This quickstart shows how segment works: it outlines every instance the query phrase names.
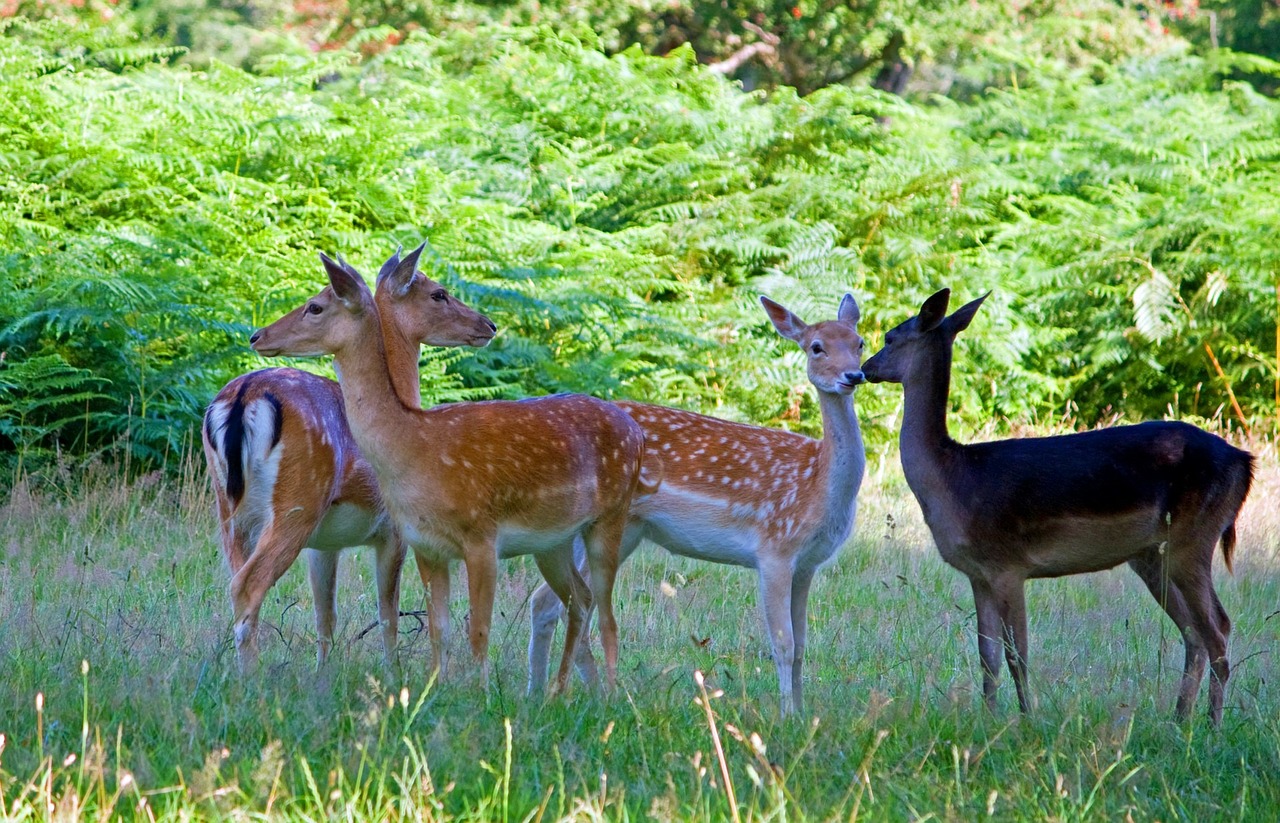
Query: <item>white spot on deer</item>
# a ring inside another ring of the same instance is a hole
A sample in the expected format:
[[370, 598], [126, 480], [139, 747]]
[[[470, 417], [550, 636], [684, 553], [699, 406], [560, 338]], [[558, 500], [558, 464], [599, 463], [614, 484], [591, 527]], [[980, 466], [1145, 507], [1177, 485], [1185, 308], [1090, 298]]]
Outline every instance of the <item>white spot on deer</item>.
[[446, 454], [441, 454], [441, 461], [444, 465], [449, 466], [454, 466], [455, 462], [453, 458]]
[[669, 451], [672, 445], [668, 442], [664, 442], [661, 447], [662, 452], [663, 451]]

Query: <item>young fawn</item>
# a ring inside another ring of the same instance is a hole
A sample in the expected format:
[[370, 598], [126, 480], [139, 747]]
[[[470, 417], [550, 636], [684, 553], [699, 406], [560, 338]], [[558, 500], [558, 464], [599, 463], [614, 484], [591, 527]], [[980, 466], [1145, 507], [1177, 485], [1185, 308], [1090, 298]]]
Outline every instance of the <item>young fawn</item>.
[[[306, 547], [318, 639], [318, 664], [324, 665], [334, 640], [337, 555], [344, 548], [367, 544], [375, 548], [379, 614], [386, 662], [391, 665], [396, 645], [400, 575], [405, 550], [388, 519], [373, 471], [353, 439], [337, 382], [294, 369], [278, 368], [252, 372], [233, 379], [217, 394], [206, 412], [202, 432], [206, 464], [215, 494], [222, 552], [232, 574], [233, 623], [240, 665], [250, 667], [256, 658], [259, 612], [266, 594]], [[428, 310], [430, 324], [421, 341], [436, 346], [486, 346], [496, 330], [492, 322], [445, 293], [440, 285], [428, 280], [424, 286], [434, 297]], [[401, 390], [417, 399], [420, 390], [416, 380]]]
[[1236, 518], [1252, 484], [1252, 455], [1203, 430], [1181, 422], [1152, 422], [1059, 436], [961, 444], [948, 436], [946, 418], [954, 339], [970, 324], [985, 296], [947, 316], [948, 289], [932, 294], [916, 315], [886, 333], [884, 347], [863, 366], [868, 381], [902, 383], [905, 405], [900, 437], [902, 467], [943, 559], [969, 577], [975, 598], [985, 701], [994, 710], [1002, 646], [1023, 712], [1029, 711], [1025, 579], [1095, 572], [1128, 562], [1182, 633], [1186, 654], [1176, 711], [1184, 719], [1192, 709], [1207, 663], [1210, 668], [1210, 718], [1215, 725], [1221, 722], [1225, 686], [1229, 677], [1227, 643], [1231, 623], [1212, 586], [1212, 556], [1220, 540], [1227, 569], [1231, 568]]
[[[331, 284], [307, 303], [252, 336], [251, 343], [262, 355], [336, 356], [345, 408], [357, 443], [375, 470], [389, 513], [406, 544], [438, 566], [460, 557], [468, 568], [471, 649], [485, 672], [498, 557], [532, 553], [545, 577], [568, 603], [570, 624], [558, 682], [563, 685], [593, 604], [599, 607], [609, 685], [615, 681], [618, 643], [611, 598], [626, 513], [640, 484], [645, 437], [634, 421], [617, 407], [590, 397], [564, 395], [527, 400], [453, 404], [424, 410], [407, 405], [396, 391], [392, 368], [417, 370], [416, 358], [391, 363], [380, 313], [370, 290], [355, 270], [321, 255]], [[569, 544], [576, 535], [583, 539], [592, 576], [590, 589], [580, 589]], [[412, 281], [417, 251], [398, 264], [406, 273], [396, 280]]]
[[[808, 594], [815, 572], [834, 555], [852, 531], [866, 457], [853, 401], [854, 388], [863, 382], [861, 367], [862, 339], [856, 330], [860, 310], [850, 294], [840, 304], [836, 320], [809, 324], [767, 297], [760, 300], [779, 334], [799, 344], [807, 357], [809, 379], [817, 390], [823, 423], [822, 440], [650, 404], [618, 402], [644, 429], [647, 449], [663, 458], [665, 472], [658, 492], [633, 503], [622, 543], [622, 557], [627, 557], [647, 538], [673, 553], [696, 559], [755, 568], [759, 578], [760, 598], [777, 671], [783, 715], [803, 706], [802, 666], [806, 643]], [[530, 690], [537, 690], [546, 679], [549, 648], [561, 606], [550, 590], [542, 586], [533, 597], [529, 660]], [[588, 670], [592, 664], [585, 643], [579, 666]]]

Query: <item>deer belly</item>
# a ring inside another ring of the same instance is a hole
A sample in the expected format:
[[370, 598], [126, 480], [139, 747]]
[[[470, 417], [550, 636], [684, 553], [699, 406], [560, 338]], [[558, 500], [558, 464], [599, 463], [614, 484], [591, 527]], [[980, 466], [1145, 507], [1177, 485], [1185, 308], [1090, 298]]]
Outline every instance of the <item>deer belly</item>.
[[762, 524], [753, 515], [736, 511], [732, 502], [693, 493], [664, 488], [655, 497], [633, 508], [632, 514], [645, 524], [645, 536], [674, 554], [712, 562], [752, 567], [756, 566]]
[[505, 559], [527, 554], [539, 553], [565, 546], [571, 546], [574, 538], [586, 526], [586, 520], [571, 526], [546, 530], [539, 530], [506, 524], [500, 527], [496, 543], [498, 556]]
[[339, 503], [330, 507], [306, 544], [309, 548], [325, 551], [334, 551], [352, 546], [369, 544], [381, 526], [384, 516], [381, 511], [374, 511], [362, 506], [350, 503]]
[[1167, 530], [1161, 527], [1159, 515], [1153, 511], [1141, 511], [1104, 517], [1064, 517], [1048, 522], [1025, 547], [1030, 577], [1050, 577], [1104, 570], [1118, 565], [1168, 539]]

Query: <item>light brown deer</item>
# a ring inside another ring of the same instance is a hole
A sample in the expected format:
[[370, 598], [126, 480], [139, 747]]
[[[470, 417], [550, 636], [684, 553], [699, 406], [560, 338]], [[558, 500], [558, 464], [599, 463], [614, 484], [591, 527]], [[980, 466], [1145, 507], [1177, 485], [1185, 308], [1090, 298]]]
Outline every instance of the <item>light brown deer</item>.
[[[623, 401], [618, 403], [645, 429], [647, 450], [662, 456], [665, 472], [658, 493], [634, 502], [622, 544], [623, 560], [646, 538], [681, 556], [757, 569], [761, 603], [777, 670], [783, 715], [803, 706], [802, 666], [806, 644], [808, 595], [816, 569], [831, 559], [851, 533], [856, 513], [856, 498], [864, 472], [865, 453], [853, 401], [854, 387], [864, 382], [861, 367], [862, 340], [857, 330], [859, 308], [850, 294], [840, 302], [836, 320], [809, 324], [764, 296], [760, 301], [780, 335], [797, 343], [807, 355], [809, 379], [817, 390], [823, 422], [822, 441], [789, 432], [737, 423], [667, 407]], [[544, 586], [533, 596], [529, 663], [530, 691], [537, 691], [546, 680], [549, 649], [561, 604]], [[588, 671], [592, 664], [584, 642], [578, 665]]]
[[1176, 709], [1179, 718], [1186, 718], [1194, 705], [1207, 662], [1210, 667], [1210, 718], [1220, 724], [1229, 669], [1226, 648], [1231, 625], [1212, 584], [1212, 556], [1219, 541], [1229, 571], [1236, 537], [1235, 522], [1252, 482], [1253, 457], [1218, 437], [1181, 422], [1152, 422], [1059, 436], [959, 444], [948, 435], [946, 419], [953, 346], [956, 335], [967, 328], [986, 295], [946, 316], [950, 292], [944, 288], [926, 300], [918, 314], [886, 333], [884, 347], [863, 366], [868, 381], [902, 383], [905, 407], [900, 437], [902, 467], [943, 559], [969, 577], [975, 599], [985, 702], [994, 710], [1002, 646], [1023, 712], [1029, 711], [1025, 579], [1094, 572], [1128, 562], [1183, 634], [1186, 656]]
[[[232, 575], [233, 625], [240, 664], [246, 668], [256, 660], [259, 611], [266, 594], [306, 547], [318, 639], [317, 664], [323, 665], [331, 651], [335, 621], [336, 570], [339, 550], [366, 544], [375, 548], [378, 601], [385, 659], [392, 664], [397, 635], [400, 573], [405, 551], [387, 517], [372, 468], [355, 445], [344, 411], [339, 386], [334, 381], [294, 369], [278, 368], [252, 372], [232, 380], [218, 393], [206, 412], [203, 429], [204, 454], [215, 495], [222, 551]], [[496, 330], [491, 321], [449, 296], [439, 284], [424, 278], [422, 287], [433, 297], [424, 311], [431, 323], [421, 342], [441, 346], [485, 346]], [[416, 380], [398, 389], [418, 401], [421, 390]], [[398, 254], [387, 265], [399, 263]]]
[[[395, 391], [391, 368], [417, 370], [416, 356], [397, 365], [389, 361], [380, 312], [367, 286], [353, 268], [320, 255], [331, 284], [318, 295], [251, 338], [254, 349], [267, 356], [335, 354], [346, 411], [356, 440], [376, 472], [392, 521], [409, 547], [437, 564], [460, 557], [468, 569], [471, 650], [485, 672], [498, 557], [529, 553], [569, 605], [570, 621], [559, 681], [562, 687], [593, 604], [599, 607], [609, 686], [615, 682], [618, 642], [611, 595], [619, 557], [618, 545], [632, 497], [640, 484], [645, 437], [633, 420], [615, 406], [586, 396], [562, 395], [515, 402], [495, 401], [447, 405], [425, 410], [409, 407]], [[563, 548], [575, 536], [583, 537], [592, 574], [591, 588], [576, 591], [571, 551]], [[399, 264], [411, 280], [417, 251]]]

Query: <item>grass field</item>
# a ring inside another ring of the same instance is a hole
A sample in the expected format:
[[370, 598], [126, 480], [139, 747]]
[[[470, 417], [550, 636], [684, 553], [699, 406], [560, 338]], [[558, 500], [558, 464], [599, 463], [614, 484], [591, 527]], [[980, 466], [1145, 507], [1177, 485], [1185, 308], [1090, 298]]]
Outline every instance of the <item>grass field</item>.
[[[1039, 710], [1021, 718], [1007, 678], [995, 716], [980, 708], [973, 608], [967, 581], [938, 558], [892, 453], [871, 456], [855, 537], [814, 585], [807, 662], [809, 704], [804, 718], [778, 720], [774, 680], [750, 571], [685, 562], [646, 548], [623, 569], [618, 586], [622, 690], [607, 699], [582, 690], [543, 703], [523, 697], [528, 600], [537, 575], [529, 561], [503, 566], [489, 690], [458, 671], [441, 686], [426, 683], [427, 638], [413, 618], [403, 620], [403, 682], [396, 683], [382, 667], [377, 631], [358, 636], [376, 613], [370, 553], [350, 552], [341, 565], [340, 637], [330, 666], [317, 674], [309, 588], [300, 563], [273, 590], [264, 609], [263, 666], [254, 677], [239, 676], [230, 637], [226, 572], [215, 542], [209, 497], [198, 465], [181, 481], [154, 476], [124, 488], [107, 468], [61, 479], [61, 490], [31, 492], [20, 484], [0, 510], [0, 819], [242, 819], [248, 817], [373, 820], [731, 819], [733, 812], [694, 671], [705, 672], [725, 766], [742, 819], [877, 820], [1275, 820], [1280, 814], [1280, 474], [1274, 446], [1256, 447], [1263, 464], [1244, 514], [1234, 578], [1215, 560], [1219, 592], [1234, 621], [1226, 718], [1220, 731], [1209, 728], [1203, 692], [1193, 723], [1171, 720], [1183, 650], [1176, 630], [1128, 571], [1029, 584], [1032, 684]], [[455, 660], [462, 661], [464, 600], [454, 600]], [[407, 575], [403, 609], [422, 605], [416, 577]]]

